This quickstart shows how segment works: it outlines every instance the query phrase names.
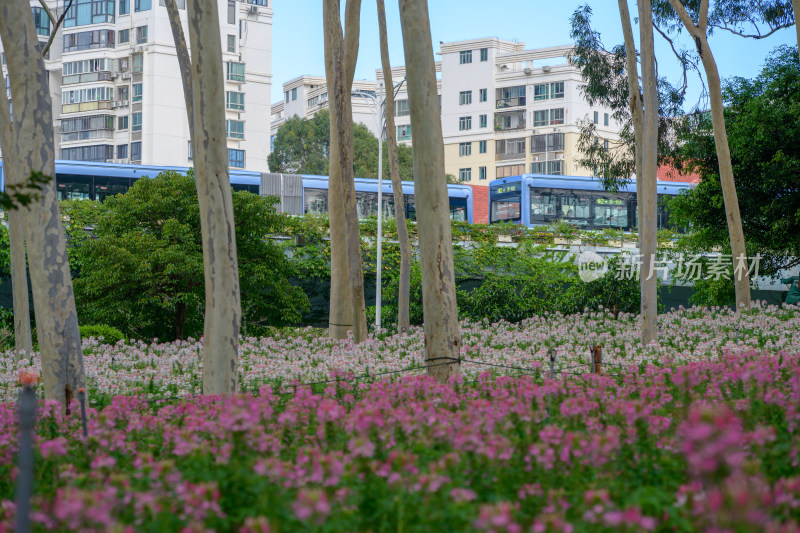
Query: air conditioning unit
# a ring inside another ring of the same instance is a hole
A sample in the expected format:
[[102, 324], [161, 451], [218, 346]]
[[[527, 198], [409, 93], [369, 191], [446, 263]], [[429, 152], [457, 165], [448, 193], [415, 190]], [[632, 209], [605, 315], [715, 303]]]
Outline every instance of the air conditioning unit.
[[249, 8], [248, 13], [251, 14], [255, 14], [257, 15], [259, 13], [258, 6], [254, 5], [250, 5]]
[[564, 154], [562, 153], [556, 153], [555, 155], [555, 159], [558, 160], [563, 160], [564, 158]]
[[113, 101], [111, 105], [111, 108], [114, 109], [118, 107], [119, 106], [117, 101]]
[[530, 75], [532, 73], [532, 69], [528, 67], [526, 67], [524, 68], [524, 72], [526, 75]]
[[543, 66], [542, 68], [544, 72], [549, 72], [551, 71], [551, 67], [546, 65], [547, 66]]
[[131, 78], [131, 73], [129, 72], [123, 72], [121, 75], [121, 79], [123, 80], [127, 80]]

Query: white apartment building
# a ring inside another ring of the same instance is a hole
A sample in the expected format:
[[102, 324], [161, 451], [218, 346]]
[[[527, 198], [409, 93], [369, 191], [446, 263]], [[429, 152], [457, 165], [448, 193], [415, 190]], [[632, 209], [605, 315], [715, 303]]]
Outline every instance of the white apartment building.
[[[104, 162], [191, 166], [190, 135], [179, 66], [172, 33], [164, 0], [75, 0], [54, 40], [45, 62], [48, 71], [56, 132], [56, 155], [58, 159]], [[270, 0], [228, 0], [218, 2], [225, 80], [227, 142], [231, 167], [266, 172], [269, 149], [269, 108], [271, 84], [272, 8]], [[47, 40], [52, 28], [47, 16], [37, 1], [31, 3], [41, 44]], [[187, 44], [189, 39], [185, 0], [177, 0]], [[64, 11], [65, 0], [46, 0], [57, 18]]]
[[[441, 60], [436, 65], [445, 151], [446, 172], [467, 183], [484, 186], [491, 180], [525, 173], [583, 175], [591, 175], [593, 170], [580, 166], [577, 145], [580, 130], [579, 121], [587, 120], [595, 122], [599, 143], [606, 144], [616, 139], [621, 126], [612, 118], [610, 108], [590, 107], [581, 94], [582, 79], [579, 71], [568, 65], [565, 57], [572, 47], [565, 46], [526, 50], [524, 43], [491, 38], [439, 44]], [[312, 97], [327, 93], [324, 78], [318, 78], [308, 98], [302, 98], [305, 76], [284, 84], [284, 101], [272, 105], [272, 136], [287, 117], [294, 115], [308, 118], [326, 105]], [[404, 83], [405, 67], [394, 67], [393, 82], [398, 86], [395, 109], [398, 142], [411, 143], [410, 107]], [[375, 133], [374, 118], [357, 114], [354, 96], [354, 121], [364, 123]], [[375, 82], [359, 82], [377, 87], [382, 80], [382, 69], [377, 69]]]

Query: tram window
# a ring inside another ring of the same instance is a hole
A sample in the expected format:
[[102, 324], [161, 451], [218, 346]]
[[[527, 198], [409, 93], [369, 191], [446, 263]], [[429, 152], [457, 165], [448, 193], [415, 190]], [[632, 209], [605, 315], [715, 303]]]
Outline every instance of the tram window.
[[377, 192], [370, 192], [356, 191], [356, 206], [359, 220], [360, 219], [377, 216]]
[[614, 197], [597, 197], [594, 203], [594, 226], [598, 228], [612, 228], [617, 229], [626, 227], [628, 222], [628, 211], [625, 199]]
[[556, 198], [554, 195], [547, 193], [542, 193], [532, 189], [531, 192], [531, 209], [530, 213], [532, 217], [553, 216], [557, 216], [557, 203]]
[[57, 187], [59, 200], [90, 199], [91, 195], [92, 178], [84, 176], [57, 174]]
[[232, 189], [235, 191], [242, 191], [249, 192], [254, 194], [258, 194], [259, 185], [241, 184], [231, 184]]
[[573, 196], [566, 193], [561, 196], [561, 217], [567, 222], [574, 225], [590, 225], [591, 199], [587, 196]]
[[107, 197], [125, 193], [130, 188], [129, 179], [125, 178], [113, 178], [96, 176], [94, 179], [94, 190], [95, 192], [94, 199], [103, 202]]
[[416, 220], [416, 215], [415, 200], [413, 195], [404, 195], [404, 199], [406, 206], [406, 215], [408, 220]]
[[305, 213], [317, 215], [328, 215], [328, 190], [324, 189], [307, 189], [304, 191]]
[[450, 202], [450, 219], [456, 221], [467, 221], [467, 210], [466, 199], [456, 198], [451, 198], [449, 202]]
[[383, 217], [387, 219], [391, 219], [395, 218], [395, 207], [394, 198], [392, 194], [384, 194], [382, 200], [382, 205]]
[[521, 214], [521, 202], [518, 196], [517, 197], [495, 200], [491, 202], [491, 223], [499, 222], [520, 220]]

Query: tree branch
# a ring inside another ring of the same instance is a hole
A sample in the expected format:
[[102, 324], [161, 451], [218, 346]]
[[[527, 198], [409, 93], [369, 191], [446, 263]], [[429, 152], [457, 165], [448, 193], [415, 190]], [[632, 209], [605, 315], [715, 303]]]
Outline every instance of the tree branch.
[[700, 10], [698, 27], [704, 34], [707, 32], [708, 22], [709, 0], [701, 0], [701, 5]]
[[669, 0], [670, 5], [671, 5], [683, 23], [687, 30], [693, 37], [697, 37], [697, 34], [699, 29], [691, 17], [688, 13], [683, 5], [680, 0]]
[[743, 38], [761, 39], [766, 38], [778, 31], [782, 29], [794, 26], [796, 23], [786, 23], [773, 28], [767, 33], [762, 34], [755, 25], [757, 34], [750, 34], [737, 31], [725, 25], [721, 25], [711, 24], [710, 27], [726, 31]]
[[47, 5], [45, 0], [39, 0], [40, 5], [44, 9], [48, 16], [51, 22], [54, 26], [57, 24], [56, 18], [55, 17]]
[[[58, 20], [55, 24], [53, 29], [47, 42], [41, 53], [42, 57], [45, 57], [51, 46], [56, 34], [62, 23], [67, 13], [75, 0], [71, 0]], [[48, 12], [49, 15], [52, 16], [52, 14]], [[43, 2], [44, 4], [44, 0], [39, 0]]]

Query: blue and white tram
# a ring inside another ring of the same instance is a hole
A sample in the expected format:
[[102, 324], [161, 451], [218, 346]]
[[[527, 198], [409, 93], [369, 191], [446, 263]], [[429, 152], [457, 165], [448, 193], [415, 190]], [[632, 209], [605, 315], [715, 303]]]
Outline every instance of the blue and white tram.
[[[103, 201], [106, 197], [126, 192], [138, 178], [153, 178], [166, 169], [184, 174], [188, 169], [184, 167], [158, 166], [56, 160], [56, 183], [59, 199], [87, 199]], [[316, 213], [327, 214], [328, 177], [308, 175], [292, 176], [230, 169], [230, 181], [233, 189], [251, 192], [256, 194], [281, 196], [283, 210], [292, 214]], [[473, 192], [471, 187], [464, 185], [448, 185], [451, 220], [473, 222]], [[377, 179], [355, 179], [357, 207], [361, 218], [377, 215]], [[403, 182], [402, 186], [406, 207], [407, 218], [416, 219], [413, 182]], [[394, 201], [390, 179], [383, 182], [383, 213], [390, 217], [394, 215]], [[0, 186], [4, 186], [3, 164], [0, 160]], [[298, 186], [301, 181], [302, 186], [289, 187], [290, 182]]]
[[[578, 228], [597, 230], [610, 229], [629, 231], [638, 226], [636, 182], [630, 183], [615, 193], [605, 191], [600, 181], [594, 177], [526, 174], [490, 181], [489, 207], [490, 223], [509, 222], [518, 223], [529, 227], [547, 225], [560, 220]], [[690, 183], [658, 181], [657, 185], [658, 203], [658, 229], [670, 228], [668, 212], [664, 200], [690, 189]]]

